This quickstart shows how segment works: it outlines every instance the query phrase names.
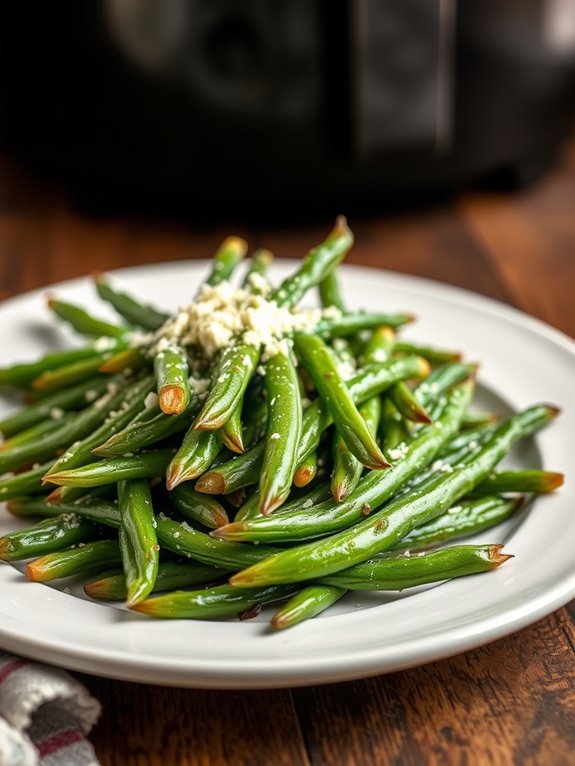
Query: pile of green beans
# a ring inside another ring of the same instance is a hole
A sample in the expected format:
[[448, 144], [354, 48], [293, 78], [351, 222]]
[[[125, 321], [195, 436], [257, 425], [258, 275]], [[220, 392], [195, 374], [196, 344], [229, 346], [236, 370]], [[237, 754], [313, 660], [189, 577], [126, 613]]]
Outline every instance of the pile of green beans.
[[[174, 314], [138, 301], [101, 273], [94, 278], [97, 295], [117, 312], [117, 322], [106, 321], [52, 295], [47, 306], [87, 341], [84, 346], [0, 369], [0, 388], [20, 389], [27, 404], [0, 421], [0, 500], [15, 517], [35, 519], [35, 524], [0, 537], [0, 561], [26, 561], [26, 577], [42, 582], [86, 574], [85, 594], [103, 601], [124, 601], [129, 608], [156, 618], [212, 619], [254, 616], [264, 604], [281, 602], [271, 621], [274, 629], [288, 628], [322, 613], [351, 590], [399, 590], [488, 571], [510, 559], [499, 544], [461, 544], [461, 540], [497, 526], [525, 505], [525, 497], [557, 490], [564, 476], [547, 470], [498, 471], [497, 466], [519, 439], [530, 437], [559, 414], [552, 405], [537, 404], [502, 421], [496, 414], [473, 409], [477, 365], [465, 362], [461, 353], [397, 338], [402, 326], [413, 320], [413, 314], [346, 310], [336, 268], [353, 245], [353, 236], [342, 216], [324, 241], [308, 252], [295, 272], [274, 288], [267, 277], [273, 254], [257, 249], [234, 287], [249, 246], [240, 237], [228, 237], [216, 252], [211, 269], [186, 310], [200, 308], [207, 295], [227, 296], [281, 315], [284, 328], [265, 341], [243, 316], [228, 342], [215, 347], [183, 331], [187, 314]], [[317, 288], [321, 309], [305, 313], [297, 305], [312, 290]]]

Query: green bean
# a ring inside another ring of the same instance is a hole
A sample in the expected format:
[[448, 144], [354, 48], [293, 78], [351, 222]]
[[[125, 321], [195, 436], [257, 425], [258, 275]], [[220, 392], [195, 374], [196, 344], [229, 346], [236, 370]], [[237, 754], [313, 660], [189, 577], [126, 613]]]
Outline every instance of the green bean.
[[250, 495], [250, 496], [241, 506], [236, 513], [234, 521], [238, 521], [250, 518], [255, 518], [261, 515], [260, 509], [261, 501], [261, 494], [259, 489]]
[[242, 411], [242, 407], [240, 403], [233, 411], [231, 415], [219, 432], [223, 445], [236, 454], [242, 454], [245, 450], [243, 442]]
[[277, 515], [290, 513], [297, 510], [304, 509], [309, 513], [312, 509], [319, 507], [319, 504], [327, 500], [331, 497], [329, 482], [318, 483], [318, 484], [304, 493], [288, 501], [277, 511]]
[[[438, 460], [424, 468], [418, 475], [408, 482], [398, 491], [397, 496], [405, 495], [411, 492], [414, 487], [420, 489], [434, 483], [437, 471], [451, 472], [454, 468], [458, 468], [472, 461], [481, 448], [492, 436], [495, 432], [495, 428], [488, 428], [480, 438], [476, 438], [469, 442], [467, 446], [461, 446], [455, 450], [452, 445], [460, 443], [461, 435], [457, 435], [446, 444], [438, 453]], [[404, 449], [402, 444], [399, 449]]]
[[262, 286], [255, 276], [264, 277], [272, 263], [274, 258], [273, 254], [268, 250], [264, 248], [255, 250], [250, 260], [249, 267], [246, 273], [243, 283], [243, 288], [249, 288], [251, 292], [258, 294], [262, 294]]
[[[394, 405], [400, 414], [410, 421], [418, 423], [429, 423], [431, 419], [423, 406], [415, 394], [405, 383], [401, 381], [393, 385], [387, 392], [386, 396]], [[383, 327], [375, 330], [371, 338], [366, 345], [364, 356], [367, 361], [376, 362], [381, 362], [390, 357], [396, 343], [395, 334], [390, 328]]]
[[433, 546], [437, 544], [477, 534], [498, 524], [510, 517], [523, 503], [523, 496], [510, 499], [503, 498], [493, 495], [470, 501], [463, 501], [458, 505], [451, 508], [444, 514], [416, 528], [405, 538], [392, 546], [390, 550], [419, 550]]
[[469, 382], [460, 385], [451, 392], [443, 410], [434, 423], [422, 427], [407, 445], [403, 456], [394, 460], [391, 468], [383, 474], [375, 473], [367, 474], [345, 501], [340, 503], [332, 499], [315, 506], [313, 515], [297, 507], [293, 512], [279, 514], [267, 519], [259, 518], [232, 524], [213, 533], [225, 539], [262, 541], [269, 540], [301, 540], [325, 535], [350, 526], [379, 507], [432, 461], [440, 447], [457, 431], [460, 420], [472, 396], [473, 384]]
[[450, 362], [457, 362], [461, 360], [462, 355], [458, 352], [443, 350], [408, 341], [398, 340], [395, 345], [395, 351], [400, 353], [413, 354], [423, 357], [433, 364], [442, 364]]
[[318, 335], [325, 340], [353, 336], [364, 330], [370, 330], [382, 326], [397, 328], [414, 321], [414, 315], [405, 313], [388, 314], [390, 313], [358, 312], [351, 314], [344, 314], [339, 317], [331, 317], [320, 320], [314, 329], [314, 334]]
[[120, 564], [120, 552], [117, 540], [105, 540], [85, 544], [80, 543], [77, 547], [45, 555], [28, 563], [26, 567], [26, 575], [31, 581], [44, 582], [79, 574], [83, 574], [105, 569]]
[[473, 487], [485, 479], [518, 439], [530, 434], [550, 421], [557, 413], [557, 409], [544, 405], [536, 405], [515, 416], [501, 425], [493, 436], [471, 462], [446, 474], [441, 473], [433, 485], [391, 501], [379, 511], [350, 528], [318, 542], [313, 542], [275, 555], [267, 561], [256, 564], [231, 578], [232, 584], [245, 587], [261, 584], [273, 584], [311, 579], [328, 575], [365, 560], [389, 548], [417, 527], [442, 514]]
[[405, 556], [371, 559], [324, 578], [324, 582], [351, 590], [400, 590], [491, 570], [496, 568], [513, 556], [501, 552], [504, 545], [459, 545], [411, 557]]
[[32, 381], [31, 385], [35, 389], [42, 392], [50, 392], [77, 384], [93, 378], [100, 371], [102, 364], [112, 356], [112, 352], [108, 351], [102, 351], [93, 355], [88, 358], [59, 367], [54, 370], [45, 371]]
[[400, 444], [409, 440], [410, 433], [404, 420], [393, 405], [383, 396], [381, 419], [378, 430], [384, 451], [389, 460], [389, 450], [398, 448]]
[[226, 585], [221, 585], [212, 588], [195, 591], [177, 591], [145, 600], [134, 607], [135, 610], [156, 618], [193, 619], [211, 619], [235, 616], [251, 610], [257, 606], [284, 599], [293, 593], [294, 588], [288, 586], [247, 589], [241, 591]]
[[106, 391], [109, 379], [102, 377], [98, 377], [89, 381], [84, 381], [72, 388], [56, 392], [45, 397], [38, 402], [28, 406], [0, 421], [0, 432], [5, 437], [9, 437], [26, 429], [36, 424], [40, 421], [49, 418], [60, 410], [67, 411], [79, 407], [85, 407], [88, 402], [96, 399]]
[[39, 438], [60, 428], [71, 416], [63, 413], [60, 418], [56, 419], [50, 418], [41, 421], [36, 425], [18, 433], [9, 439], [0, 444], [0, 452], [8, 451], [14, 448], [25, 444], [29, 444], [35, 442]]
[[234, 508], [237, 509], [241, 507], [244, 503], [246, 499], [247, 493], [246, 488], [241, 488], [234, 491], [234, 492], [224, 496], [225, 500]]
[[387, 395], [398, 411], [402, 415], [408, 420], [417, 423], [429, 423], [431, 419], [428, 413], [411, 390], [405, 383], [401, 382], [394, 385], [390, 390]]
[[158, 406], [153, 406], [136, 418], [121, 431], [115, 434], [93, 450], [93, 454], [99, 457], [115, 457], [147, 447], [189, 428], [193, 417], [199, 408], [199, 401], [197, 397], [193, 396], [186, 412], [179, 415], [170, 416], [163, 413]]
[[99, 528], [92, 523], [72, 513], [65, 513], [53, 518], [49, 518], [29, 528], [15, 531], [0, 537], [0, 561], [16, 561], [50, 553], [61, 550], [71, 545], [91, 540], [98, 536]]
[[100, 497], [84, 494], [79, 500], [73, 503], [66, 503], [55, 506], [49, 505], [45, 502], [45, 498], [41, 496], [19, 497], [6, 503], [7, 510], [17, 516], [25, 518], [31, 516], [37, 515], [52, 518], [61, 514], [76, 514], [95, 522], [118, 528], [120, 523], [120, 519], [117, 504]]
[[113, 374], [123, 372], [128, 375], [128, 371], [134, 371], [148, 365], [149, 359], [137, 348], [126, 348], [113, 353], [103, 361], [99, 369], [100, 373]]
[[87, 313], [84, 309], [69, 303], [56, 299], [50, 298], [48, 301], [48, 307], [61, 319], [69, 323], [76, 332], [85, 335], [97, 337], [111, 337], [121, 339], [125, 336], [129, 328], [116, 325], [96, 318]]
[[[346, 384], [353, 401], [359, 406], [367, 400], [385, 390], [398, 381], [410, 377], [425, 377], [429, 369], [427, 363], [417, 357], [405, 357], [400, 360], [391, 360], [382, 364], [373, 364], [364, 368]], [[333, 422], [330, 411], [322, 399], [318, 398], [311, 403], [304, 414], [301, 443], [297, 460], [303, 460], [311, 450], [317, 449], [321, 435], [326, 428]]]
[[332, 270], [323, 278], [319, 284], [319, 290], [321, 305], [325, 308], [333, 306], [343, 313], [345, 310], [344, 302], [341, 294], [339, 281], [336, 271]]
[[[36, 461], [44, 461], [55, 455], [58, 450], [66, 449], [75, 441], [84, 438], [103, 422], [107, 416], [111, 412], [121, 404], [123, 397], [123, 392], [113, 393], [115, 389], [111, 390], [73, 418], [62, 423], [61, 427], [50, 432], [32, 442], [22, 444], [0, 453], [0, 471], [5, 472]], [[60, 410], [52, 415], [60, 415], [64, 412]]]
[[321, 613], [338, 601], [346, 593], [345, 589], [336, 586], [319, 584], [313, 584], [306, 587], [297, 593], [275, 613], [271, 621], [272, 626], [276, 629], [285, 629], [296, 625]]
[[[280, 514], [289, 513], [301, 509], [306, 510], [310, 510], [327, 499], [331, 496], [329, 484], [324, 483], [317, 485], [306, 493], [293, 498], [278, 508], [275, 514]], [[260, 495], [258, 490], [251, 495], [238, 510], [235, 517], [234, 522], [238, 522], [248, 519], [260, 517]]]
[[210, 431], [198, 431], [191, 427], [186, 433], [180, 446], [167, 468], [166, 479], [166, 485], [169, 491], [175, 488], [181, 483], [198, 477], [209, 468], [222, 447], [221, 441], [218, 433]]
[[195, 485], [195, 490], [207, 494], [228, 494], [240, 488], [257, 483], [261, 474], [261, 468], [265, 445], [261, 441], [254, 447], [241, 455], [235, 456], [228, 461], [210, 469], [200, 476]]
[[207, 278], [205, 283], [210, 286], [216, 286], [226, 280], [230, 279], [236, 267], [245, 256], [247, 252], [247, 244], [245, 240], [236, 236], [230, 236], [225, 239], [218, 249], [213, 259], [213, 263], [212, 270]]
[[[343, 501], [357, 485], [363, 472], [363, 464], [350, 450], [336, 428], [332, 449], [333, 457], [333, 469], [331, 479], [331, 491], [334, 498], [339, 502]], [[375, 363], [379, 361], [384, 361], [393, 345], [395, 337], [393, 331], [386, 327], [379, 327], [374, 331], [364, 350], [363, 363]], [[377, 396], [369, 399], [357, 409], [375, 438], [381, 414], [381, 399]], [[402, 384], [396, 383], [390, 390]], [[385, 359], [381, 358], [383, 353]]]
[[157, 389], [160, 408], [166, 415], [181, 415], [188, 407], [191, 396], [190, 386], [188, 380], [189, 375], [188, 360], [185, 350], [177, 345], [173, 345], [157, 353], [154, 358], [154, 367], [157, 383]]
[[279, 306], [292, 307], [298, 303], [308, 290], [317, 285], [334, 269], [352, 247], [353, 243], [353, 236], [344, 217], [340, 215], [336, 220], [335, 226], [323, 242], [309, 251], [298, 270], [283, 281], [279, 288], [274, 291], [271, 297]]
[[[154, 586], [153, 593], [183, 588], [188, 588], [217, 580], [225, 574], [222, 570], [186, 560], [187, 561], [169, 561], [159, 564], [158, 571]], [[110, 573], [88, 583], [84, 587], [84, 592], [92, 598], [100, 600], [115, 601], [126, 600], [127, 592], [124, 573]]]
[[[311, 507], [316, 503], [326, 499], [329, 495], [329, 488], [324, 485], [319, 485], [309, 492], [300, 497], [295, 498], [284, 504], [277, 509], [276, 513], [281, 513], [303, 507], [307, 508]], [[257, 489], [244, 503], [239, 509], [235, 516], [234, 523], [248, 519], [261, 517], [260, 505], [261, 499], [261, 493]]]
[[[331, 493], [337, 502], [343, 502], [357, 486], [363, 471], [363, 466], [341, 441], [337, 440], [335, 444], [334, 455], [334, 467], [331, 479]], [[359, 412], [372, 434], [376, 435], [381, 415], [381, 401], [379, 397], [373, 397], [359, 407]]]
[[126, 580], [127, 594], [126, 605], [132, 606], [146, 598], [154, 587], [159, 563], [159, 547], [154, 525], [155, 521], [151, 495], [147, 480], [132, 480], [118, 482], [118, 503], [121, 521], [119, 540], [123, 568]]
[[561, 473], [531, 469], [533, 470], [503, 471], [492, 474], [485, 479], [471, 491], [471, 495], [475, 497], [504, 492], [543, 493], [549, 493], [563, 485], [565, 476]]
[[446, 444], [439, 454], [440, 457], [454, 456], [454, 461], [460, 455], [462, 456], [474, 451], [482, 444], [494, 434], [496, 426], [486, 426], [473, 431], [469, 430], [458, 434]]
[[[438, 471], [449, 473], [455, 469], [467, 464], [473, 460], [480, 449], [488, 440], [493, 432], [489, 436], [476, 443], [472, 442], [469, 447], [458, 450], [448, 450], [449, 445], [454, 442], [457, 438], [450, 440], [444, 449], [440, 450], [438, 459], [419, 472], [412, 480], [408, 482], [396, 492], [396, 497], [405, 496], [412, 492], [416, 487], [419, 492], [419, 490], [432, 485], [435, 481]], [[397, 451], [401, 453], [405, 449], [405, 445], [400, 445]]]
[[311, 483], [317, 474], [318, 468], [318, 456], [317, 451], [314, 450], [307, 455], [297, 466], [294, 475], [293, 483], [295, 487], [302, 488]]
[[208, 535], [193, 528], [185, 522], [181, 523], [172, 520], [161, 514], [156, 517], [157, 526], [156, 530], [162, 549], [166, 549], [181, 556], [187, 556], [205, 564], [229, 571], [236, 571], [277, 553], [279, 549], [263, 545], [251, 546], [214, 539]]
[[173, 450], [165, 449], [129, 456], [105, 459], [85, 466], [59, 472], [50, 476], [50, 482], [61, 486], [82, 487], [94, 487], [114, 483], [127, 479], [153, 478], [164, 473], [173, 455]]
[[31, 469], [0, 480], [0, 502], [13, 499], [25, 495], [32, 495], [41, 494], [46, 491], [43, 486], [42, 480], [46, 471], [51, 467], [53, 460]]
[[261, 397], [247, 397], [247, 394], [243, 410], [244, 423], [243, 444], [248, 448], [252, 447], [264, 437], [266, 431], [267, 421], [267, 402]]
[[470, 410], [465, 415], [461, 426], [462, 430], [476, 430], [476, 429], [495, 424], [499, 420], [499, 416], [493, 413]]
[[262, 514], [266, 515], [271, 513], [283, 503], [289, 495], [297, 463], [297, 454], [302, 428], [302, 410], [295, 365], [290, 354], [278, 353], [266, 362], [266, 372], [265, 383], [268, 396], [268, 420], [262, 470], [259, 484], [260, 494], [260, 509]]
[[394, 331], [390, 326], [382, 325], [375, 328], [365, 344], [361, 357], [362, 364], [376, 363], [380, 363], [390, 360], [396, 341], [396, 336]]
[[[259, 478], [264, 445], [260, 443], [247, 452], [203, 474], [195, 485], [196, 490], [212, 494], [222, 494], [257, 482]], [[397, 360], [367, 368], [352, 380], [348, 382], [352, 396], [361, 403], [403, 377], [412, 377], [423, 374], [423, 368], [418, 368], [418, 357], [412, 357], [408, 367], [397, 367]], [[451, 364], [433, 371], [429, 378], [429, 384], [425, 381], [417, 388], [417, 394], [424, 404], [432, 397], [469, 378], [473, 368], [469, 365]], [[315, 400], [304, 413], [302, 430], [303, 436], [298, 456], [300, 462], [305, 459], [309, 452], [317, 448], [322, 433], [331, 423], [331, 419], [319, 400]]]
[[185, 486], [179, 486], [170, 493], [170, 498], [174, 505], [183, 516], [197, 522], [210, 529], [214, 529], [229, 523], [229, 520], [226, 512], [222, 505], [213, 497], [199, 493]]
[[235, 409], [240, 405], [247, 386], [254, 372], [261, 352], [253, 345], [240, 343], [224, 350], [219, 361], [214, 377], [214, 381], [207, 398], [194, 424], [194, 428], [198, 430], [214, 430], [222, 427]]
[[[15, 364], [5, 368], [0, 368], [0, 386], [8, 386], [25, 387], [30, 385], [32, 381], [43, 373], [64, 366], [94, 357], [98, 353], [94, 346], [86, 346], [81, 348], [56, 352], [48, 354], [33, 362]], [[115, 344], [113, 340], [110, 345], [112, 350]]]
[[350, 392], [338, 373], [337, 366], [331, 354], [321, 339], [313, 336], [298, 335], [295, 339], [295, 350], [314, 382], [339, 432], [349, 449], [362, 464], [375, 470], [390, 467], [378, 446], [372, 433], [358, 411]]
[[[148, 376], [140, 381], [129, 385], [121, 394], [118, 408], [110, 411], [108, 417], [95, 431], [85, 438], [72, 444], [61, 457], [57, 459], [51, 469], [46, 475], [46, 479], [50, 480], [50, 475], [65, 469], [69, 469], [95, 462], [98, 458], [91, 452], [115, 433], [124, 428], [134, 417], [137, 413], [145, 407], [144, 402], [145, 396], [153, 390], [154, 382], [153, 376]], [[116, 402], [112, 405], [116, 408]]]
[[83, 494], [76, 502], [52, 506], [57, 511], [68, 513], [74, 513], [96, 523], [112, 527], [116, 529], [120, 527], [120, 513], [117, 502], [101, 497]]
[[18, 518], [26, 518], [33, 517], [52, 518], [57, 516], [64, 512], [74, 512], [69, 509], [46, 505], [44, 496], [20, 496], [7, 502], [5, 506], [7, 511]]
[[[259, 481], [264, 444], [260, 443], [245, 453], [203, 474], [196, 483], [195, 490], [211, 494], [224, 494]], [[384, 390], [398, 380], [408, 377], [420, 377], [425, 375], [428, 369], [426, 363], [417, 357], [406, 357], [400, 360], [391, 360], [380, 365], [370, 365], [346, 383], [353, 398], [359, 404]], [[320, 399], [315, 399], [303, 414], [302, 437], [298, 451], [298, 463], [305, 459], [310, 452], [317, 449], [322, 432], [332, 423], [331, 415]], [[446, 372], [445, 377], [449, 384], [461, 378], [465, 369], [462, 365], [460, 370]]]
[[454, 386], [475, 376], [477, 369], [477, 365], [473, 364], [459, 363], [447, 363], [432, 370], [428, 377], [417, 385], [416, 391], [416, 395], [421, 403], [426, 407], [438, 406], [440, 394], [450, 390]]
[[127, 294], [116, 289], [103, 274], [99, 274], [93, 279], [99, 296], [113, 307], [120, 316], [130, 324], [151, 331], [159, 329], [170, 316], [158, 310], [148, 304], [143, 304]]
[[[72, 503], [74, 504], [83, 500], [87, 495], [87, 489], [76, 486], [57, 486], [51, 493], [46, 496], [45, 501], [47, 504], [61, 507]], [[100, 485], [90, 489], [90, 496], [102, 497], [108, 500], [116, 500], [116, 494], [114, 485]]]

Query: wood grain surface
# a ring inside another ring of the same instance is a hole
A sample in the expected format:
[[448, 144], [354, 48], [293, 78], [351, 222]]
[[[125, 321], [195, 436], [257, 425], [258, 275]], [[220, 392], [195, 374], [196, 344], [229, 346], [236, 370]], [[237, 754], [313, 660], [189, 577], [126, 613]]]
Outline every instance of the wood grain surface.
[[[117, 682], [86, 676], [81, 677], [103, 704], [104, 714], [92, 737], [103, 766], [286, 766], [335, 764], [345, 766], [432, 764], [556, 765], [575, 764], [575, 603], [521, 632], [473, 652], [420, 668], [361, 681], [303, 689], [257, 692], [222, 692], [182, 690]], [[351, 221], [358, 241], [349, 262], [420, 275], [468, 288], [521, 308], [573, 336], [575, 332], [575, 145], [567, 146], [561, 165], [535, 187], [514, 195], [468, 194], [425, 212]], [[59, 194], [24, 177], [4, 162], [0, 167], [0, 295], [5, 296], [93, 271], [170, 260], [209, 256], [229, 228], [197, 229], [139, 220], [94, 220], [72, 211]], [[330, 222], [323, 221], [289, 231], [254, 227], [242, 232], [254, 246], [266, 244], [280, 256], [298, 257], [326, 231]]]

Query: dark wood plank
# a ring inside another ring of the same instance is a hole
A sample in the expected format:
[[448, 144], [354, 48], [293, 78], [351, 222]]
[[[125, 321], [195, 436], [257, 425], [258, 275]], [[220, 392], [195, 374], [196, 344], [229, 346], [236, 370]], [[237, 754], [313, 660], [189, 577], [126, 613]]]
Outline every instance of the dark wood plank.
[[0, 285], [7, 295], [75, 277], [117, 268], [192, 258], [209, 258], [228, 232], [224, 229], [211, 229], [194, 233], [184, 228], [143, 221], [93, 220], [75, 214], [65, 207], [59, 205], [54, 208], [31, 214], [7, 214], [0, 217]]
[[359, 682], [297, 690], [293, 694], [313, 764], [339, 764], [343, 766], [391, 764], [406, 766], [421, 764], [534, 764], [571, 764], [575, 748], [575, 676], [566, 670], [573, 667], [574, 627], [565, 609], [522, 632], [484, 648], [420, 668]]
[[507, 287], [516, 305], [571, 335], [575, 336], [575, 303], [573, 299], [574, 256], [575, 250], [575, 144], [568, 148], [564, 165], [534, 187], [514, 196], [492, 195], [470, 195], [462, 199], [459, 206], [464, 220]]
[[289, 691], [236, 692], [196, 691], [116, 682], [85, 676], [81, 678], [103, 705], [103, 716], [91, 737], [103, 766], [230, 766], [308, 766], [309, 763]]

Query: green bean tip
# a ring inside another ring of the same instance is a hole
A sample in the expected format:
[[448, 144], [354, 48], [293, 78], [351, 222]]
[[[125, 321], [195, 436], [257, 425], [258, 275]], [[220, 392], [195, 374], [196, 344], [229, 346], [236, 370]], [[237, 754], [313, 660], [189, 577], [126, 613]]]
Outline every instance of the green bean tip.
[[181, 386], [175, 385], [165, 385], [159, 392], [159, 404], [163, 413], [169, 415], [179, 415], [183, 413], [188, 403], [186, 395]]
[[225, 494], [226, 489], [224, 479], [216, 471], [208, 471], [201, 476], [196, 482], [194, 488], [197, 491], [204, 494]]
[[541, 492], [551, 492], [561, 487], [564, 483], [564, 474], [559, 472], [552, 472], [548, 471], [550, 472], [545, 472], [545, 476], [543, 478]]
[[561, 408], [555, 405], [550, 404], [546, 404], [542, 406], [545, 406], [551, 418], [554, 418], [561, 414]]
[[41, 582], [44, 580], [45, 568], [43, 559], [46, 557], [40, 557], [28, 563], [25, 568], [25, 572], [26, 576], [30, 581], [37, 582]]
[[488, 551], [488, 558], [493, 567], [496, 568], [508, 560], [515, 557], [511, 554], [503, 553], [502, 550], [505, 546], [502, 544], [495, 544], [489, 546]]
[[0, 561], [7, 561], [11, 560], [14, 547], [9, 537], [2, 537], [0, 540]]
[[239, 521], [237, 522], [227, 523], [216, 528], [210, 531], [209, 534], [212, 538], [227, 540], [234, 540], [237, 533], [243, 532], [247, 528], [244, 522]]
[[58, 487], [45, 497], [45, 501], [47, 505], [59, 505], [62, 501], [62, 497], [63, 491], [61, 487]]

